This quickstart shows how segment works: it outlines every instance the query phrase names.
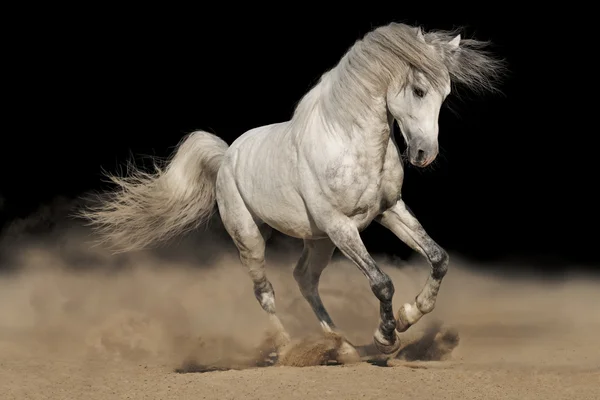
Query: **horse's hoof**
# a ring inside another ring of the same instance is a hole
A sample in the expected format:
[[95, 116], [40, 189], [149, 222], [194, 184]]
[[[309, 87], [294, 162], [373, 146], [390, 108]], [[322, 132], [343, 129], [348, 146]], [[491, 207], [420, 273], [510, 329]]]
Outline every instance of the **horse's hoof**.
[[423, 314], [416, 306], [406, 303], [402, 305], [398, 311], [396, 323], [396, 330], [399, 332], [404, 332], [421, 318]]
[[379, 352], [383, 354], [388, 355], [392, 354], [396, 352], [400, 349], [400, 338], [397, 331], [394, 332], [395, 339], [393, 343], [391, 343], [387, 340], [380, 334], [379, 330], [377, 330], [374, 336], [374, 343]]
[[404, 305], [399, 310], [397, 315], [396, 330], [399, 332], [405, 332], [412, 325], [408, 322], [407, 318]]

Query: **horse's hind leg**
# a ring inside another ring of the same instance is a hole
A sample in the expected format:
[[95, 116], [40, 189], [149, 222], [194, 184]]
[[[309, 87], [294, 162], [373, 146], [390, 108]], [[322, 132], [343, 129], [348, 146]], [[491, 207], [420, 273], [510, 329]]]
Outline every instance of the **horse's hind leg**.
[[434, 309], [441, 282], [447, 271], [449, 259], [448, 255], [425, 231], [419, 222], [402, 201], [398, 201], [393, 207], [387, 210], [377, 218], [378, 222], [392, 231], [395, 235], [412, 248], [428, 259], [431, 266], [431, 272], [421, 292], [416, 296], [415, 301], [411, 304], [406, 303], [399, 309], [397, 327], [398, 331], [403, 332], [418, 321], [421, 317]]
[[290, 339], [279, 318], [276, 314], [275, 303], [275, 294], [271, 283], [267, 278], [265, 270], [265, 238], [269, 233], [269, 229], [262, 229], [255, 221], [243, 201], [237, 190], [228, 191], [221, 188], [217, 190], [217, 196], [221, 218], [226, 229], [238, 249], [241, 262], [248, 272], [254, 286], [254, 293], [261, 307], [268, 313], [271, 322], [276, 331], [275, 344], [278, 349], [289, 343]]
[[273, 287], [266, 275], [265, 266], [265, 240], [258, 227], [253, 221], [237, 219], [233, 224], [230, 224], [228, 229], [239, 251], [239, 256], [242, 264], [246, 268], [253, 283], [255, 296], [263, 310], [267, 312], [271, 322], [277, 333], [276, 342], [276, 346], [280, 347], [288, 343], [290, 339], [281, 322], [276, 313], [275, 300], [275, 295]]
[[324, 306], [320, 297], [318, 289], [319, 282], [322, 271], [326, 268], [331, 259], [335, 246], [328, 238], [319, 240], [305, 240], [302, 254], [294, 270], [293, 274], [298, 284], [300, 291], [311, 307], [318, 319], [324, 331], [332, 333], [336, 328], [332, 320]]

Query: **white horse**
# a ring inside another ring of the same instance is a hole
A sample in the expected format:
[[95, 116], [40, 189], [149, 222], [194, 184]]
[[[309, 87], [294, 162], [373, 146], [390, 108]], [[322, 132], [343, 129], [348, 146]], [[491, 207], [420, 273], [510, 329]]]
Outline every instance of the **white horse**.
[[[374, 30], [355, 43], [334, 68], [326, 73], [298, 104], [291, 120], [253, 129], [240, 136], [230, 147], [218, 137], [203, 131], [193, 132], [182, 141], [166, 166], [151, 174], [133, 168], [125, 178], [110, 177], [119, 187], [83, 214], [106, 240], [111, 241], [119, 252], [143, 248], [195, 228], [207, 221], [217, 205], [223, 223], [238, 249], [241, 262], [252, 279], [257, 300], [268, 314], [278, 333], [278, 347], [290, 340], [276, 313], [274, 290], [265, 272], [265, 244], [272, 228], [304, 241], [304, 250], [293, 273], [302, 294], [314, 311], [324, 331], [335, 332], [336, 327], [321, 300], [318, 289], [320, 275], [329, 262], [336, 247], [358, 267], [368, 280], [374, 294], [380, 302], [380, 323], [374, 334], [374, 343], [383, 354], [391, 354], [399, 349], [398, 332], [403, 332], [434, 308], [440, 286], [448, 268], [448, 255], [426, 232], [402, 200], [403, 162], [393, 134], [393, 121], [397, 122], [407, 145], [408, 161], [419, 168], [433, 162], [438, 152], [438, 114], [454, 82], [472, 89], [494, 91], [496, 79], [503, 69], [503, 62], [493, 58], [484, 50], [486, 43], [461, 37], [457, 32], [437, 31], [423, 33], [421, 29], [398, 23], [392, 23]], [[389, 276], [379, 269], [358, 235], [373, 221], [379, 222], [431, 263], [431, 272], [422, 290], [412, 303], [401, 305], [396, 319], [392, 310], [393, 284]]]

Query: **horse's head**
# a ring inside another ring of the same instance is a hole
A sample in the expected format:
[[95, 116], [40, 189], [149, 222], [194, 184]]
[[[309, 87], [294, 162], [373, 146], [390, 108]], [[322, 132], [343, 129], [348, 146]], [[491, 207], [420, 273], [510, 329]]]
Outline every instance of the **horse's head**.
[[[400, 84], [396, 85], [390, 85], [387, 95], [387, 103], [388, 109], [397, 122], [407, 145], [409, 162], [418, 167], [425, 167], [434, 161], [439, 151], [438, 138], [438, 119], [441, 106], [451, 90], [451, 79], [448, 71], [442, 71], [442, 84], [433, 85], [420, 71], [411, 68]], [[458, 49], [461, 37], [458, 35], [444, 45], [446, 50]], [[422, 32], [418, 30], [418, 40], [425, 42]], [[430, 48], [434, 51], [433, 43]]]

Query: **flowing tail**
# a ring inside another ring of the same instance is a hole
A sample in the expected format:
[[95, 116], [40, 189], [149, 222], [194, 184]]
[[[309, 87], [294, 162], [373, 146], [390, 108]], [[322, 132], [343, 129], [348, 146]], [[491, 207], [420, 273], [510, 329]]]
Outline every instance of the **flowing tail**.
[[181, 141], [174, 153], [163, 168], [155, 164], [155, 173], [146, 173], [129, 164], [126, 177], [108, 176], [112, 182], [118, 186], [115, 190], [99, 195], [95, 204], [80, 212], [79, 216], [85, 218], [100, 236], [102, 242], [107, 243], [117, 252], [133, 251], [148, 247], [194, 229], [207, 222], [214, 212], [216, 201], [216, 177], [228, 145], [219, 137], [203, 131], [197, 131], [190, 134]]

